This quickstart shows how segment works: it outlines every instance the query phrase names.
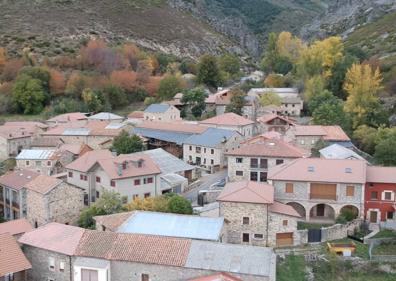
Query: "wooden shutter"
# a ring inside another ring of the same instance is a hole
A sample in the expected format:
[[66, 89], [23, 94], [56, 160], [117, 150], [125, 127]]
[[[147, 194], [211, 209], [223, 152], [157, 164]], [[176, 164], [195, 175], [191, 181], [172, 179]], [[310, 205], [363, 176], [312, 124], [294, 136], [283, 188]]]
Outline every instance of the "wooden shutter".
[[294, 192], [294, 188], [293, 183], [286, 183], [286, 193], [292, 193]]
[[346, 196], [354, 196], [354, 191], [355, 187], [353, 186], [347, 186], [346, 189]]
[[336, 195], [337, 191], [336, 190], [337, 185], [335, 184], [325, 184], [315, 183], [311, 183], [310, 193], [310, 198], [313, 199], [320, 199], [337, 200], [337, 196]]

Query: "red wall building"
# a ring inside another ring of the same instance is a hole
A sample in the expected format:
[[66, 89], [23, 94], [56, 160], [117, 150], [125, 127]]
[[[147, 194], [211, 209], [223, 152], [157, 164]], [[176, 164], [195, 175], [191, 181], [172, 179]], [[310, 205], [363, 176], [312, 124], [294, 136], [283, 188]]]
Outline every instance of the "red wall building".
[[396, 222], [396, 203], [395, 199], [396, 189], [396, 168], [392, 167], [385, 167], [367, 166], [367, 172], [365, 190], [365, 217], [369, 222], [376, 223], [388, 221], [390, 220]]

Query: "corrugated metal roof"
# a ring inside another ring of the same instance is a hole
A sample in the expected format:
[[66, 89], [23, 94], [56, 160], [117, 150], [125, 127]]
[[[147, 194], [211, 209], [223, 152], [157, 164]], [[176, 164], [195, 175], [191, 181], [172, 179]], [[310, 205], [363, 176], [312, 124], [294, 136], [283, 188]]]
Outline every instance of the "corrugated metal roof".
[[169, 189], [176, 186], [188, 181], [187, 178], [184, 177], [177, 174], [168, 174], [160, 176], [160, 182], [161, 188], [162, 190]]
[[194, 239], [209, 240], [217, 241], [220, 239], [221, 231], [223, 226], [224, 220], [223, 218], [211, 218], [188, 215], [182, 215], [165, 213], [145, 212], [138, 211], [133, 215], [118, 228], [117, 232], [122, 233], [130, 233], [145, 234]]
[[160, 169], [163, 174], [174, 173], [183, 172], [185, 171], [194, 169], [195, 167], [188, 164], [182, 160], [167, 152], [161, 148], [150, 150], [149, 150], [142, 152], [150, 156], [150, 158], [154, 160], [154, 161]]
[[263, 276], [269, 276], [274, 269], [276, 261], [275, 260], [275, 255], [271, 248], [252, 246], [218, 243], [193, 240], [190, 249], [185, 267], [210, 270], [222, 272], [222, 271], [227, 272]]
[[319, 151], [321, 155], [322, 156], [327, 159], [346, 159], [353, 158], [362, 160], [366, 160], [364, 158], [352, 150], [338, 144], [333, 144], [324, 148]]
[[189, 144], [202, 146], [209, 147], [216, 147], [220, 144], [239, 133], [233, 130], [228, 130], [216, 128], [208, 128], [206, 131], [201, 134], [197, 135], [193, 135], [183, 141], [184, 144]]
[[151, 105], [147, 107], [144, 111], [146, 113], [163, 113], [167, 111], [169, 109], [170, 105], [168, 104], [151, 104]]
[[55, 152], [55, 150], [43, 150], [39, 149], [35, 150], [31, 149], [23, 149], [18, 155], [16, 158], [16, 160], [43, 160], [50, 159], [53, 155]]
[[133, 134], [136, 134], [147, 138], [151, 138], [169, 142], [175, 143], [179, 145], [182, 145], [186, 139], [190, 137], [193, 133], [185, 133], [170, 131], [165, 131], [149, 129], [141, 128], [134, 128], [132, 131]]
[[112, 122], [106, 126], [105, 129], [120, 129], [125, 126], [125, 124], [120, 122]]
[[100, 113], [93, 115], [89, 117], [88, 118], [88, 119], [101, 120], [115, 120], [124, 119], [124, 117], [111, 113], [107, 112], [100, 112]]
[[74, 136], [75, 135], [79, 135], [83, 136], [85, 135], [89, 135], [90, 131], [88, 128], [67, 128], [63, 131], [62, 135], [70, 135]]

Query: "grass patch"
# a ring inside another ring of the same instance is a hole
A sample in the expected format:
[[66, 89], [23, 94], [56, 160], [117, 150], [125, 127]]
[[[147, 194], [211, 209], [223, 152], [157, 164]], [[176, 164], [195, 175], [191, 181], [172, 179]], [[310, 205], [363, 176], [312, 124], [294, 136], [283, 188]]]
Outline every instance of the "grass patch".
[[312, 223], [302, 222], [298, 222], [297, 224], [297, 228], [298, 230], [311, 229], [319, 229], [323, 227], [327, 227], [332, 225], [333, 224], [328, 224]]
[[290, 256], [286, 256], [285, 260], [281, 261], [277, 263], [277, 276], [276, 280], [279, 281], [305, 281], [306, 279], [306, 275], [305, 268], [306, 264], [303, 256], [288, 255]]
[[384, 242], [381, 244], [373, 248], [373, 255], [396, 255], [396, 241], [392, 241], [390, 242]]
[[4, 122], [13, 121], [42, 121], [46, 120], [46, 119], [43, 114], [36, 115], [32, 115], [14, 114], [7, 114], [5, 115], [1, 115], [0, 118], [0, 123]]
[[379, 232], [373, 237], [371, 238], [396, 238], [396, 231], [391, 230], [387, 229], [384, 229]]

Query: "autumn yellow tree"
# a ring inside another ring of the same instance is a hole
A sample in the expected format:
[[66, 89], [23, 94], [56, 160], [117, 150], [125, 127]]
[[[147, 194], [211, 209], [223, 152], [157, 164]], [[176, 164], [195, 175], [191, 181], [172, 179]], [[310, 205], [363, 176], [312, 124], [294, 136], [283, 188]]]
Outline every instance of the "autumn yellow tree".
[[291, 62], [295, 63], [298, 59], [300, 57], [301, 53], [306, 47], [300, 38], [294, 36], [289, 32], [282, 31], [278, 36], [277, 43], [277, 49], [280, 56], [288, 58]]
[[382, 77], [379, 68], [373, 69], [369, 64], [353, 64], [347, 72], [344, 85], [344, 90], [347, 92], [348, 96], [344, 106], [345, 112], [351, 113], [354, 129], [360, 125], [367, 123], [368, 114], [371, 114], [378, 109], [380, 105], [378, 95], [379, 92], [382, 88]]
[[261, 96], [259, 101], [261, 106], [268, 106], [270, 105], [281, 106], [282, 102], [282, 100], [276, 93], [270, 92], [262, 95]]
[[64, 75], [60, 72], [58, 70], [52, 69], [47, 70], [49, 71], [50, 77], [49, 86], [51, 94], [56, 95], [60, 95], [64, 94], [65, 89], [66, 85], [66, 81]]
[[305, 81], [303, 97], [306, 102], [308, 102], [315, 96], [322, 93], [325, 89], [325, 80], [323, 76], [321, 75], [315, 75]]

